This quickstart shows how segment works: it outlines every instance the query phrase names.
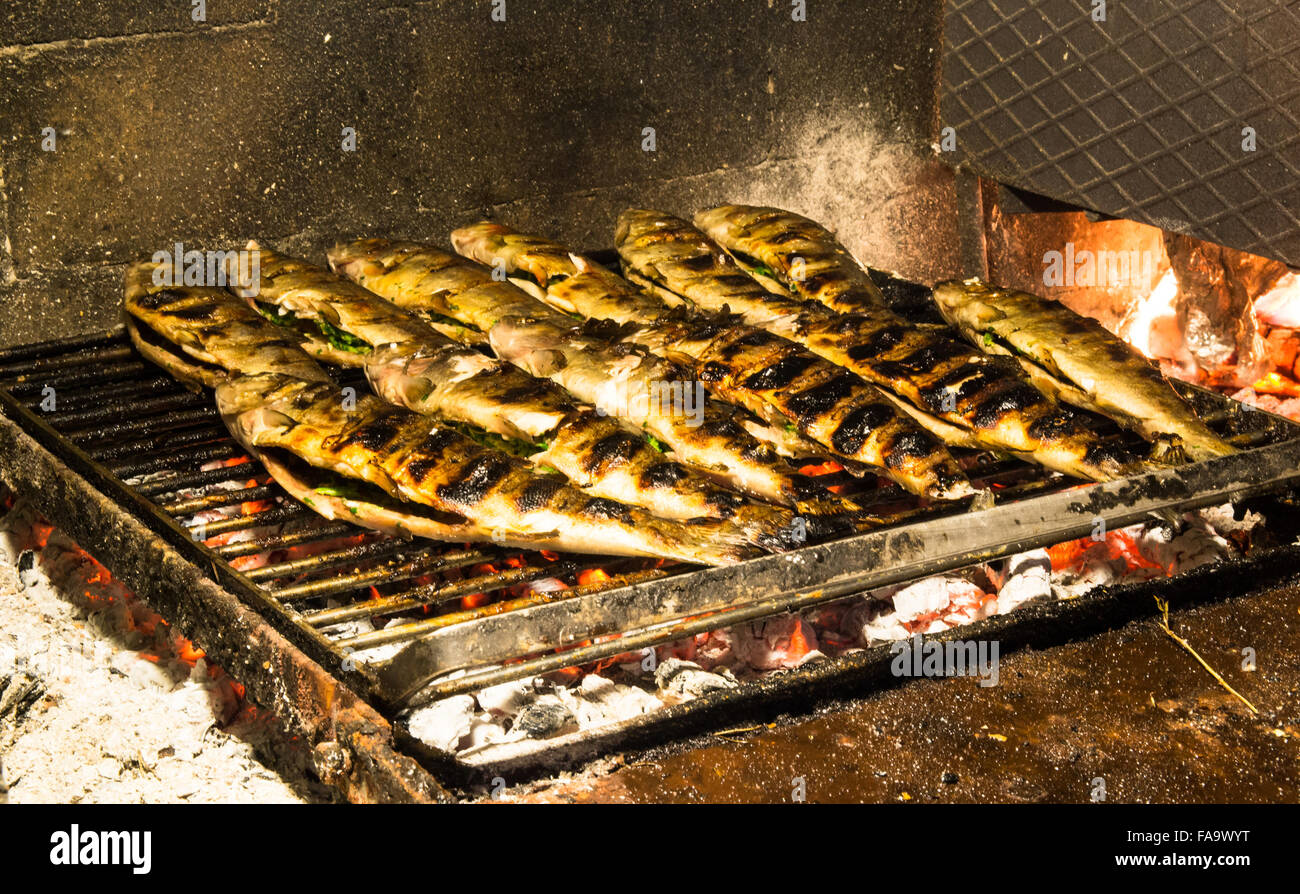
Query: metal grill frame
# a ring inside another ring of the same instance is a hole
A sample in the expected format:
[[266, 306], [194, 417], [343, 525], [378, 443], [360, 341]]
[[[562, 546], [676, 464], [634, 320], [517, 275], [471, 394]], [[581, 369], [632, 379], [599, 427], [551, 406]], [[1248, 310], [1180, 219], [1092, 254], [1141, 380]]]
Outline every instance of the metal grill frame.
[[[1098, 485], [1073, 486], [1068, 480], [1037, 473], [1056, 491], [1024, 497], [980, 512], [978, 526], [953, 506], [934, 509], [931, 517], [738, 565], [667, 575], [656, 571], [617, 585], [573, 589], [551, 600], [499, 614], [486, 613], [422, 634], [388, 661], [369, 665], [348, 659], [352, 650], [308, 622], [292, 603], [312, 593], [312, 583], [275, 593], [260, 582], [271, 576], [261, 569], [239, 572], [216, 550], [203, 544], [142, 491], [166, 492], [148, 485], [130, 486], [5, 390], [0, 390], [0, 408], [100, 491], [133, 513], [179, 552], [267, 619], [297, 646], [371, 701], [389, 710], [513, 679], [589, 662], [725, 626], [802, 609], [872, 589], [1087, 535], [1099, 518], [1112, 527], [1133, 523], [1154, 511], [1194, 508], [1285, 488], [1300, 479], [1300, 426], [1262, 411], [1248, 410], [1222, 396], [1183, 384], [1187, 396], [1280, 442], [1238, 455]], [[16, 356], [83, 350], [122, 338], [118, 331], [0, 352], [0, 365]], [[266, 497], [273, 489], [260, 487], [171, 503], [172, 512]], [[912, 299], [911, 316], [925, 316], [917, 296], [895, 290], [899, 310]], [[392, 550], [392, 542], [343, 552], [347, 558]], [[293, 503], [251, 517], [261, 521], [298, 511]], [[75, 421], [110, 416], [91, 410], [69, 414]], [[186, 400], [163, 398], [163, 404], [185, 414]], [[562, 559], [545, 572], [578, 566]], [[438, 544], [435, 561], [444, 560], [451, 550]], [[599, 558], [595, 564], [613, 568], [619, 559]], [[208, 396], [196, 393], [193, 405], [202, 407]], [[474, 551], [470, 560], [493, 557]], [[1014, 531], [991, 537], [987, 531]], [[339, 524], [342, 531], [362, 530]]]

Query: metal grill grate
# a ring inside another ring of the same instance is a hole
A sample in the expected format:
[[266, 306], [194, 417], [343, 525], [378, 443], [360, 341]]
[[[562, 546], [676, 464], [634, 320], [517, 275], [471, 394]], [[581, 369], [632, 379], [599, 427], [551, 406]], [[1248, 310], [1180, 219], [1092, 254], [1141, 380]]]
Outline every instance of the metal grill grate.
[[[1245, 455], [1104, 485], [1086, 486], [1025, 463], [973, 451], [956, 451], [974, 482], [996, 492], [998, 505], [973, 525], [963, 505], [925, 504], [885, 481], [836, 473], [823, 479], [889, 522], [878, 531], [729, 567], [701, 570], [660, 561], [528, 552], [478, 545], [408, 542], [322, 518], [284, 493], [226, 432], [207, 394], [189, 390], [141, 358], [120, 331], [0, 351], [0, 407], [66, 462], [139, 517], [232, 592], [241, 593], [283, 630], [291, 629], [331, 671], [378, 656], [380, 647], [396, 654], [363, 666], [362, 676], [379, 702], [397, 705], [417, 693], [443, 695], [590, 661], [861, 592], [867, 589], [1085, 535], [1097, 517], [1125, 524], [1161, 507], [1190, 507], [1280, 487], [1300, 475], [1300, 442], [1291, 423], [1188, 386], [1185, 390], [1211, 424], [1242, 447], [1279, 445]], [[929, 309], [917, 290], [897, 281], [886, 288], [898, 309], [920, 320]], [[1097, 418], [1103, 436], [1133, 444], [1134, 437]]]
[[[1091, 3], [1068, 0], [1026, 4], [1000, 0], [955, 0], [946, 4], [940, 123], [956, 128], [958, 158], [999, 181], [1087, 208], [1148, 223], [1300, 265], [1300, 49], [1300, 4], [1278, 0], [1255, 0], [1246, 4], [1215, 0], [1108, 3], [1106, 22], [1093, 21]], [[1242, 151], [1244, 126], [1255, 129], [1256, 151]]]

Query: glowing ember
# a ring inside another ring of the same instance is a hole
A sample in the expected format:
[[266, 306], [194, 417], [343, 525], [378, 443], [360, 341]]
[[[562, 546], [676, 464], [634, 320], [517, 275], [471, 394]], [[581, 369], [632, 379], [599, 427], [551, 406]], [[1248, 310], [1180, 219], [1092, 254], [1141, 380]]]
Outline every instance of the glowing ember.
[[610, 575], [603, 569], [599, 568], [585, 569], [579, 572], [577, 577], [577, 581], [580, 586], [585, 586], [602, 583], [611, 579]]
[[843, 466], [837, 462], [833, 461], [828, 461], [818, 464], [812, 464], [804, 466], [799, 469], [800, 474], [811, 476], [819, 476], [837, 473], [843, 470]]
[[1268, 394], [1289, 397], [1300, 397], [1300, 383], [1276, 371], [1272, 371], [1253, 384], [1252, 388], [1258, 394]]
[[1253, 306], [1254, 313], [1257, 319], [1272, 326], [1295, 329], [1300, 328], [1300, 274], [1289, 272], [1282, 276], [1271, 290], [1255, 299]]
[[1120, 325], [1118, 335], [1149, 359], [1175, 358], [1179, 352], [1169, 349], [1169, 344], [1181, 344], [1182, 338], [1178, 325], [1176, 303], [1178, 284], [1174, 273], [1172, 268], [1165, 273], [1149, 296], [1138, 301]]

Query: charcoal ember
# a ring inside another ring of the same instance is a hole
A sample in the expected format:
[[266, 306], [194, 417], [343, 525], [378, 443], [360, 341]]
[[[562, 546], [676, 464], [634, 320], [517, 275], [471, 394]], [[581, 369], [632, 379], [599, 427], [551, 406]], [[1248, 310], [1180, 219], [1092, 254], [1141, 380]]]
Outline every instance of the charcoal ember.
[[733, 639], [732, 648], [738, 659], [756, 670], [771, 670], [792, 668], [823, 657], [815, 631], [810, 623], [798, 615], [787, 614], [759, 622], [740, 625], [732, 629]]
[[1251, 310], [1252, 299], [1268, 291], [1288, 271], [1284, 264], [1168, 231], [1163, 238], [1179, 288], [1178, 318], [1187, 346], [1197, 363], [1212, 379], [1244, 386], [1256, 381], [1264, 371], [1267, 350], [1259, 333], [1255, 316]]
[[866, 600], [856, 607], [846, 615], [841, 625], [841, 631], [850, 637], [865, 644], [893, 641], [906, 638], [909, 634], [898, 617], [897, 612], [889, 600]]
[[7, 738], [7, 734], [19, 725], [31, 706], [45, 693], [45, 683], [37, 676], [21, 671], [0, 675], [0, 738]]
[[525, 736], [532, 738], [544, 738], [559, 734], [577, 726], [577, 719], [571, 709], [556, 695], [547, 693], [526, 707], [515, 717], [513, 729]]
[[1180, 574], [1208, 564], [1213, 564], [1235, 555], [1236, 551], [1230, 542], [1216, 531], [1201, 513], [1191, 513], [1185, 528], [1177, 532], [1167, 526], [1152, 526], [1138, 541], [1142, 553], [1174, 574]]
[[476, 696], [479, 707], [484, 711], [495, 716], [512, 716], [536, 698], [545, 686], [544, 682], [535, 678], [530, 679], [510, 681], [480, 690]]
[[1207, 507], [1197, 510], [1196, 514], [1207, 523], [1218, 533], [1231, 539], [1239, 535], [1248, 535], [1264, 522], [1264, 518], [1260, 513], [1249, 510], [1243, 510], [1240, 519], [1236, 517], [1237, 509], [1232, 503], [1227, 503], [1212, 507]]
[[1113, 558], [1100, 551], [1091, 551], [1083, 557], [1077, 566], [1052, 574], [1052, 591], [1054, 596], [1059, 599], [1077, 598], [1100, 586], [1110, 586], [1123, 580], [1127, 570], [1127, 565], [1123, 559]]
[[439, 700], [413, 711], [407, 719], [407, 726], [412, 735], [433, 747], [450, 752], [458, 751], [462, 739], [469, 735], [477, 709], [474, 697], [467, 695], [458, 695]]
[[1052, 596], [1051, 561], [1045, 549], [1038, 549], [1015, 555], [1005, 561], [996, 581], [999, 585], [997, 592], [996, 614], [1004, 614], [1031, 600]]
[[561, 691], [559, 695], [571, 710], [581, 729], [588, 729], [623, 721], [661, 708], [663, 704], [657, 697], [636, 686], [621, 684], [597, 674], [587, 674], [576, 688]]
[[728, 668], [716, 673], [704, 670], [701, 666], [695, 663], [678, 659], [670, 659], [659, 664], [655, 674], [655, 680], [661, 694], [681, 699], [695, 698], [713, 691], [735, 688], [739, 685], [735, 677]]
[[891, 597], [899, 621], [911, 632], [938, 632], [961, 623], [982, 619], [989, 614], [992, 602], [984, 591], [966, 578], [954, 575], [937, 575], [899, 587]]
[[36, 554], [34, 550], [26, 549], [20, 553], [17, 563], [17, 575], [20, 586], [24, 589], [31, 586], [40, 580], [40, 575], [36, 568]]
[[700, 641], [697, 646], [695, 658], [699, 665], [706, 670], [712, 670], [718, 667], [728, 665], [737, 659], [734, 648], [734, 637], [730, 628], [724, 628], [699, 637]]

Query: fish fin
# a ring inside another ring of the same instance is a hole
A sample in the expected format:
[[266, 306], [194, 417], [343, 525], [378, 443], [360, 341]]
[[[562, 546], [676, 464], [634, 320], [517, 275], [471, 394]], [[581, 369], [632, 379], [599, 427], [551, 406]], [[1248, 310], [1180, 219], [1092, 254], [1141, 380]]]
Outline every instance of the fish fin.
[[1182, 518], [1179, 513], [1170, 508], [1151, 510], [1148, 514], [1157, 519], [1171, 526], [1176, 531], [1182, 527]]
[[1176, 435], [1168, 434], [1161, 434], [1154, 439], [1148, 458], [1150, 462], [1166, 465], [1181, 465], [1190, 461], [1190, 456], [1182, 439]]

